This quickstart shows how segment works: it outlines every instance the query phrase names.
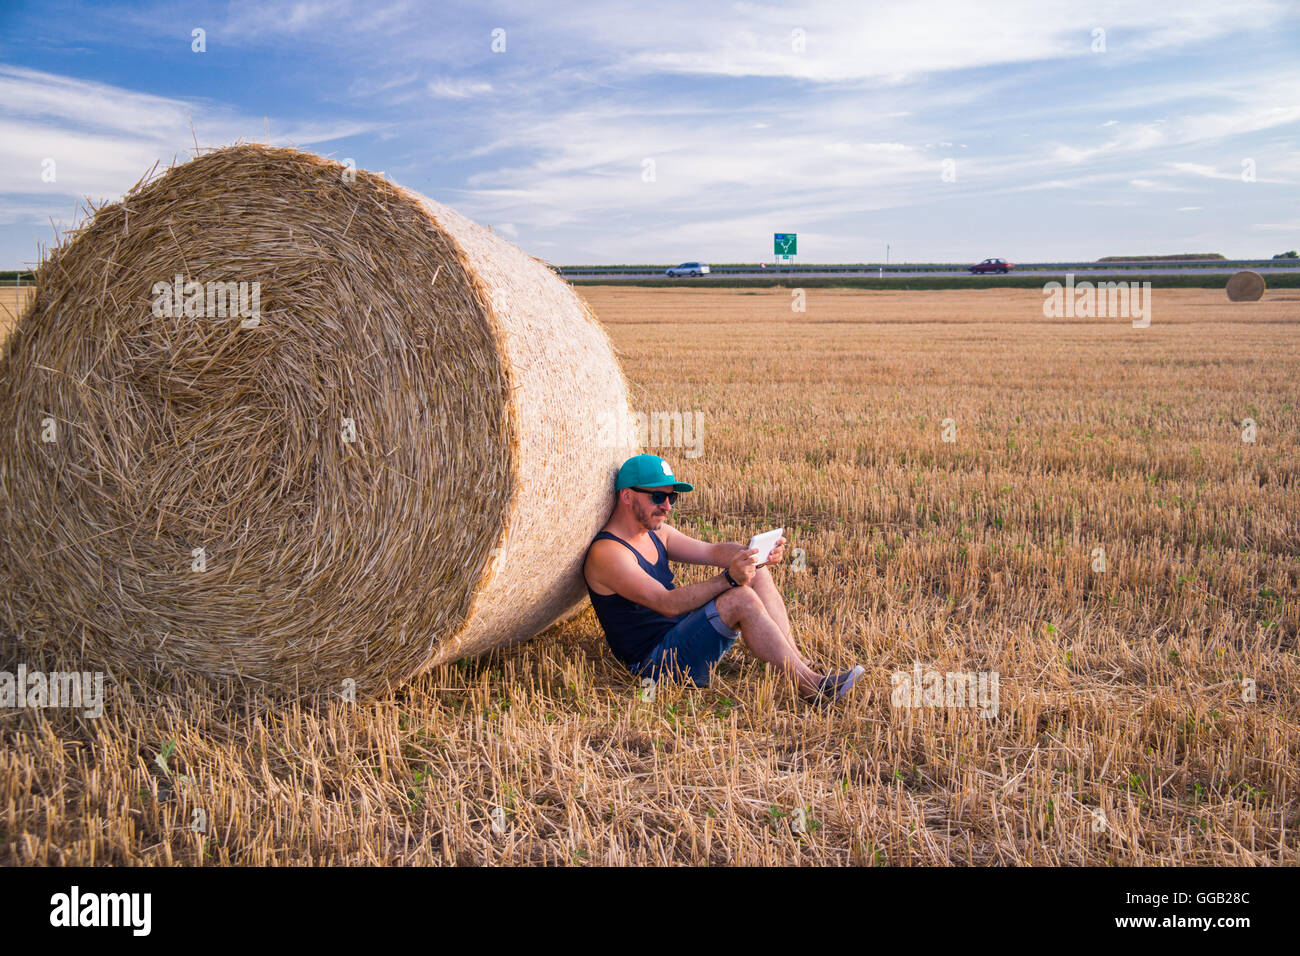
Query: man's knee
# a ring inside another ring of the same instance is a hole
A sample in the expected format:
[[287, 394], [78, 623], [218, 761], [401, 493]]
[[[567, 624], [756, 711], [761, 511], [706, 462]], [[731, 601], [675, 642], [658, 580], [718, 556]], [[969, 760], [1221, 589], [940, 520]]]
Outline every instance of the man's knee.
[[721, 617], [729, 627], [735, 628], [739, 622], [752, 614], [765, 611], [761, 600], [751, 587], [735, 587], [719, 596], [715, 602]]

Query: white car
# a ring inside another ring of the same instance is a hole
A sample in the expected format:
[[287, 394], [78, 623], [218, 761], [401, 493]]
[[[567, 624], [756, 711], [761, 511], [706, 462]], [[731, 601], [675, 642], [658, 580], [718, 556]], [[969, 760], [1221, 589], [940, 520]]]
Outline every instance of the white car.
[[677, 266], [666, 270], [665, 275], [669, 277], [694, 276], [700, 276], [709, 274], [710, 270], [708, 264], [697, 262], [685, 262]]

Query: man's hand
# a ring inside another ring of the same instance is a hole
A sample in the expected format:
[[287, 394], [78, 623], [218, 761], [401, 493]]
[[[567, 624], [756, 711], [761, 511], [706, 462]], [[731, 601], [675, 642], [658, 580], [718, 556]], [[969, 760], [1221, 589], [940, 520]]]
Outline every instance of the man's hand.
[[764, 565], [773, 565], [779, 563], [782, 559], [784, 555], [784, 547], [787, 540], [783, 535], [777, 542], [771, 551]]
[[755, 557], [758, 553], [757, 549], [745, 549], [736, 554], [728, 566], [728, 570], [732, 578], [741, 586], [749, 586], [756, 573]]

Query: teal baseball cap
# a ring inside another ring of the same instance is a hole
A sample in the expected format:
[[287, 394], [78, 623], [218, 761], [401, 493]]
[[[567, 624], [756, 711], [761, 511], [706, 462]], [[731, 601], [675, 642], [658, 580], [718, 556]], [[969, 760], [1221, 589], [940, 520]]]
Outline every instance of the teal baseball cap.
[[656, 488], [672, 484], [676, 492], [689, 492], [693, 490], [693, 485], [676, 480], [668, 463], [660, 457], [648, 454], [641, 454], [628, 459], [619, 469], [616, 481], [616, 490], [635, 487]]

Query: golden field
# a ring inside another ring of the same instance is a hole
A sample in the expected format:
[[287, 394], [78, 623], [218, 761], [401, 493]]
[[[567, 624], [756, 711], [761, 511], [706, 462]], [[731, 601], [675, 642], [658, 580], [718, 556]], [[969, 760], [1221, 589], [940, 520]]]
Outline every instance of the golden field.
[[[702, 414], [702, 454], [654, 446], [695, 489], [673, 510], [676, 527], [708, 540], [740, 540], [779, 524], [788, 530], [787, 564], [776, 571], [798, 640], [811, 662], [868, 668], [850, 700], [829, 713], [814, 712], [737, 644], [707, 690], [660, 685], [652, 702], [609, 655], [591, 609], [530, 643], [434, 671], [390, 699], [353, 705], [225, 704], [207, 683], [179, 679], [110, 683], [101, 719], [56, 710], [0, 712], [0, 862], [15, 864], [656, 864], [843, 865], [1295, 864], [1299, 856], [1300, 670], [1296, 641], [1300, 626], [1300, 292], [1273, 292], [1256, 304], [1230, 304], [1219, 290], [1155, 290], [1151, 327], [1135, 330], [1126, 319], [1044, 319], [1038, 290], [902, 292], [807, 290], [806, 312], [793, 312], [791, 290], [581, 288], [620, 351], [638, 411]], [[998, 713], [957, 706], [894, 706], [891, 675], [922, 670], [998, 674]], [[683, 584], [710, 572], [676, 565]], [[1242, 441], [1245, 418], [1256, 422], [1255, 442]]]
[[29, 303], [33, 291], [30, 287], [0, 286], [0, 341], [6, 338], [22, 308]]

